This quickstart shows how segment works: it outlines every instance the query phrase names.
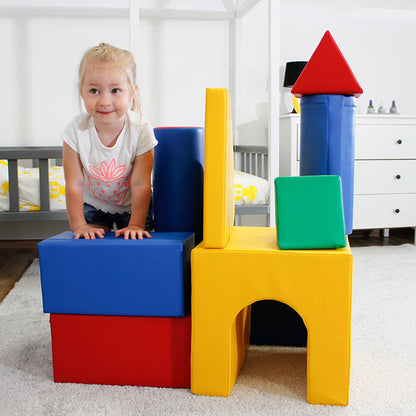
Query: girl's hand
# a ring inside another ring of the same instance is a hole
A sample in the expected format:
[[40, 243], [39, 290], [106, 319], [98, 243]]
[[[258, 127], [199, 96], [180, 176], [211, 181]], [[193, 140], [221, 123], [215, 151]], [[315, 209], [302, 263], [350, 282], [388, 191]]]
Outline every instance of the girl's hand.
[[96, 236], [100, 238], [104, 238], [105, 234], [105, 230], [102, 228], [98, 228], [95, 226], [89, 224], [85, 224], [75, 229], [73, 232], [75, 239], [81, 239], [79, 238], [90, 239], [94, 239], [97, 237]]
[[151, 235], [141, 227], [133, 225], [130, 225], [122, 229], [116, 231], [116, 237], [118, 237], [122, 235], [124, 235], [124, 239], [139, 239], [139, 240], [143, 239], [143, 237], [151, 238]]

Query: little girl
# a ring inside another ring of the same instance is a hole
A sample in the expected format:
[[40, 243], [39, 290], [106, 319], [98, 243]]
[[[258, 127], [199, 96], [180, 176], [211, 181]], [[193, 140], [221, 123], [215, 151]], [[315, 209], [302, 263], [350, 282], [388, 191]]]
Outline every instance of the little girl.
[[135, 61], [131, 53], [104, 43], [86, 51], [81, 61], [79, 71], [79, 92], [87, 112], [76, 117], [66, 128], [62, 136], [63, 142], [63, 160], [66, 184], [66, 201], [69, 224], [76, 239], [83, 238], [88, 239], [103, 238], [106, 231], [110, 231], [115, 223], [117, 227], [116, 237], [137, 239], [150, 238], [148, 231], [153, 228], [150, 208], [151, 194], [151, 173], [153, 165], [154, 147], [157, 143], [151, 125], [142, 117], [137, 92]]

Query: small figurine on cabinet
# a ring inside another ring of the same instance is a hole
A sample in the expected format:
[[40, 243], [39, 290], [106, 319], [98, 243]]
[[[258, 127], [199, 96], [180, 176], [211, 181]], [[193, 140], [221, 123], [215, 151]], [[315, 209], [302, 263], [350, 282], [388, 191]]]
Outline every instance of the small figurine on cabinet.
[[368, 114], [372, 114], [375, 113], [375, 108], [374, 108], [372, 100], [370, 98], [368, 108], [367, 107], [367, 112]]
[[378, 113], [381, 114], [385, 114], [386, 112], [385, 108], [384, 108], [382, 103], [381, 102], [378, 108]]
[[391, 114], [397, 114], [398, 112], [398, 111], [395, 100], [394, 101], [393, 99], [392, 104], [389, 111], [390, 111]]

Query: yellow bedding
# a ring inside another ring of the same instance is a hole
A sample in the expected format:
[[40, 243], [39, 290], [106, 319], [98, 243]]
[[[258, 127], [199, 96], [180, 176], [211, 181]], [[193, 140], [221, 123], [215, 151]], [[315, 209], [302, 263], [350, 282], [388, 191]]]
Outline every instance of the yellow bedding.
[[[19, 199], [19, 205], [20, 211], [40, 211], [39, 173], [39, 168], [28, 168], [18, 167]], [[65, 184], [63, 168], [59, 166], [49, 167], [49, 183], [50, 205], [50, 210], [66, 210], [65, 193]], [[0, 160], [0, 211], [9, 211], [9, 191], [8, 166], [6, 160]]]

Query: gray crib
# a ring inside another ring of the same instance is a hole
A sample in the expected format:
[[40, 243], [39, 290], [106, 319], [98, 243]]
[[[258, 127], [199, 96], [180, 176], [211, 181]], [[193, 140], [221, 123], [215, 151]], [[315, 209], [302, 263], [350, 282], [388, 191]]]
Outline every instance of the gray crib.
[[[0, 160], [4, 159], [8, 161], [9, 191], [9, 200], [10, 206], [9, 211], [4, 212], [0, 212], [0, 222], [17, 221], [59, 221], [66, 220], [66, 210], [54, 211], [50, 210], [49, 191], [49, 166], [51, 159], [57, 165], [62, 164], [62, 147], [57, 146], [55, 147], [0, 147]], [[19, 211], [18, 162], [24, 160], [30, 160], [32, 167], [39, 167], [40, 196], [40, 211]]]
[[[9, 211], [4, 212], [0, 212], [0, 222], [25, 221], [59, 221], [66, 220], [66, 210], [54, 211], [50, 209], [49, 194], [49, 174], [48, 170], [51, 163], [58, 165], [62, 165], [62, 147], [58, 146], [51, 146], [49, 147], [0, 147], [0, 160], [8, 160], [9, 188], [9, 197], [10, 207]], [[19, 211], [18, 170], [19, 161], [28, 160], [32, 167], [39, 167], [40, 195], [40, 211]], [[248, 173], [267, 179], [268, 169], [268, 156], [267, 147], [261, 146], [256, 146], [236, 145], [234, 148], [236, 170]], [[236, 215], [269, 214], [269, 205], [251, 205], [249, 206], [236, 206]]]

